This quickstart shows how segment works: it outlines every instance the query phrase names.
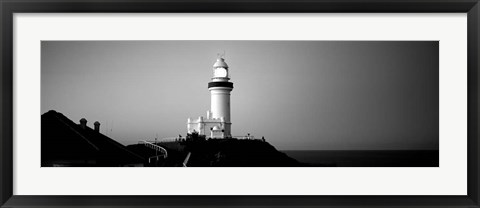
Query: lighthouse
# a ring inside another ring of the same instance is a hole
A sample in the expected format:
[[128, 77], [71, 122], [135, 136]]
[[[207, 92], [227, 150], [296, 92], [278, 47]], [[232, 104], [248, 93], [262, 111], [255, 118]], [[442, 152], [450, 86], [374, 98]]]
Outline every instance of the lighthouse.
[[230, 83], [229, 68], [223, 57], [218, 57], [213, 66], [213, 76], [208, 84], [208, 89], [210, 93], [210, 98], [211, 106], [209, 111], [208, 109], [206, 118], [201, 116], [196, 119], [189, 118], [187, 121], [187, 129], [188, 133], [196, 132], [209, 138], [231, 138], [231, 128], [230, 105], [230, 94], [233, 89], [233, 84], [231, 81]]
[[211, 108], [212, 118], [217, 119], [221, 119], [223, 122], [223, 127], [224, 133], [227, 137], [231, 137], [231, 131], [230, 108], [230, 93], [233, 88], [233, 83], [229, 81], [229, 77], [228, 66], [225, 62], [223, 58], [219, 57], [213, 66], [213, 74], [212, 81], [208, 83], [208, 90], [210, 91], [211, 101]]

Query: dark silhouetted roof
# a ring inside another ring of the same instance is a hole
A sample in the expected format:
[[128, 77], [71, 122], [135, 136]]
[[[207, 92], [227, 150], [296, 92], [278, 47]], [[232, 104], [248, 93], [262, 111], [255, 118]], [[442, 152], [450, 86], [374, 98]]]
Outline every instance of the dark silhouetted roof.
[[136, 164], [144, 162], [144, 158], [128, 150], [125, 146], [106, 136], [94, 130], [89, 127], [83, 128], [78, 124], [75, 123], [62, 114], [55, 111], [51, 110], [41, 116], [41, 153], [42, 167], [48, 161], [65, 161], [78, 164], [87, 163], [87, 161], [95, 161], [96, 166], [122, 166], [128, 164]]

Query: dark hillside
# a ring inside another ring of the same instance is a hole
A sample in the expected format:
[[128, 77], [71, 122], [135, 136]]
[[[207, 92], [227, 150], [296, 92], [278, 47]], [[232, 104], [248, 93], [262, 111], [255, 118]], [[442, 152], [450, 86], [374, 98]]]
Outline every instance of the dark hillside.
[[[300, 163], [283, 153], [278, 151], [271, 145], [267, 142], [259, 140], [218, 139], [195, 139], [186, 141], [170, 142], [165, 145], [159, 142], [158, 145], [164, 147], [168, 153], [168, 158], [164, 161], [160, 161], [156, 164], [152, 164], [149, 166], [155, 166], [178, 167], [182, 166], [189, 152], [191, 154], [186, 165], [189, 167], [294, 167], [305, 166], [305, 164]], [[129, 150], [146, 158], [152, 157], [156, 155], [156, 151], [140, 144], [126, 146]]]
[[209, 139], [211, 140], [192, 142], [186, 142], [187, 150], [192, 153], [191, 157], [188, 163], [188, 166], [201, 167], [209, 166], [218, 167], [297, 167], [303, 165], [285, 154], [276, 150], [273, 146], [266, 142], [259, 140], [248, 140], [226, 139]]
[[[135, 153], [142, 156], [146, 159], [145, 163], [149, 165], [145, 165], [147, 166], [156, 166], [161, 167], [159, 166], [170, 167], [181, 167], [183, 162], [183, 161], [188, 153], [183, 151], [178, 151], [175, 149], [173, 149], [160, 145], [166, 149], [168, 153], [168, 157], [166, 159], [162, 159], [157, 162], [151, 157], [155, 157], [158, 153], [153, 149], [147, 147], [143, 144], [135, 144], [131, 145], [128, 145], [126, 148]], [[152, 159], [149, 164], [148, 159], [148, 158], [152, 158]]]

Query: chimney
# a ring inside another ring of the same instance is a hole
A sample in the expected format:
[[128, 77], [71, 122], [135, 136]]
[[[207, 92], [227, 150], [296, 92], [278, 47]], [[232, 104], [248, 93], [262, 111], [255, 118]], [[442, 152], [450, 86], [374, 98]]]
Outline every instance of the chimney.
[[100, 124], [97, 120], [94, 124], [94, 129], [96, 132], [100, 132]]
[[85, 118], [81, 118], [83, 119], [80, 119], [80, 125], [82, 129], [86, 129], [87, 120]]

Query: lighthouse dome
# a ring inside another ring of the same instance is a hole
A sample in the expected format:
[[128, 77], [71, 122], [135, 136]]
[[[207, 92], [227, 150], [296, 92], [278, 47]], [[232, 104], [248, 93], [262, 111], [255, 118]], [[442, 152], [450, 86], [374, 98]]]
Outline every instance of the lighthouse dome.
[[215, 68], [228, 68], [228, 66], [225, 62], [223, 58], [217, 58], [217, 60], [213, 66]]

